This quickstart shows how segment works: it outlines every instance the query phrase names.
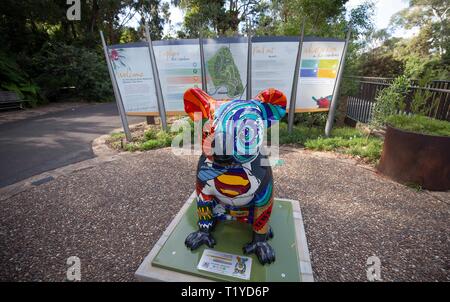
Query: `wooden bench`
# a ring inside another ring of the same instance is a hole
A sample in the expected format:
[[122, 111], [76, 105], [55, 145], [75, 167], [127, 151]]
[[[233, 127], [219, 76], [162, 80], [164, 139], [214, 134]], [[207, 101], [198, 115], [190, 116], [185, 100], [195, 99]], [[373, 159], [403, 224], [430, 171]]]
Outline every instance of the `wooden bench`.
[[21, 99], [17, 93], [9, 91], [0, 91], [0, 110], [5, 109], [9, 109], [18, 108], [23, 109], [23, 103], [28, 101]]

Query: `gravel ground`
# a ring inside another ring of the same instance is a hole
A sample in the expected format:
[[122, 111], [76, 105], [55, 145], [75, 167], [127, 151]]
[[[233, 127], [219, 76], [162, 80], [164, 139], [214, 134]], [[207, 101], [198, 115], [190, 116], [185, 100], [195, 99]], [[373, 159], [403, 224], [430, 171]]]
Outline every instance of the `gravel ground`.
[[[0, 280], [24, 280], [65, 281], [67, 268], [66, 259], [70, 256], [78, 256], [81, 260], [82, 281], [133, 281], [135, 271], [194, 188], [196, 157], [176, 157], [167, 148], [138, 154], [126, 155], [117, 160], [71, 174], [21, 193], [1, 202], [0, 225]], [[283, 166], [274, 168], [276, 196], [299, 200], [302, 210], [315, 278], [319, 281], [366, 281], [366, 261], [369, 256], [378, 256], [381, 261], [381, 278], [386, 281], [450, 281], [449, 257], [450, 201], [449, 193], [440, 194], [438, 199], [425, 192], [419, 192], [395, 183], [342, 156], [298, 150], [282, 152]]]

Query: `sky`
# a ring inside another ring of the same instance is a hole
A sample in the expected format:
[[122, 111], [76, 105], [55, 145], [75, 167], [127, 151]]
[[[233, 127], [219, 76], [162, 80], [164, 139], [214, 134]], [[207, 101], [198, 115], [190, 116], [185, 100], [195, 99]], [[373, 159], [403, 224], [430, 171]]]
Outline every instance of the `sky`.
[[[409, 1], [407, 0], [375, 0], [375, 15], [374, 19], [375, 25], [377, 29], [382, 29], [388, 27], [391, 16], [403, 9], [408, 7]], [[346, 5], [347, 9], [354, 8], [364, 2], [364, 0], [349, 0]]]
[[[396, 13], [409, 6], [409, 0], [375, 0], [375, 12], [374, 21], [376, 29], [379, 30], [388, 27], [391, 17]], [[400, 29], [393, 33], [393, 36], [402, 37], [410, 37], [415, 34], [418, 30], [413, 30], [407, 31]], [[364, 2], [364, 0], [349, 0], [346, 5], [346, 8], [349, 10], [356, 7]]]
[[[403, 9], [408, 7], [409, 0], [375, 0], [375, 15], [374, 20], [376, 29], [382, 29], [388, 27], [391, 16]], [[171, 6], [170, 13], [171, 11], [171, 19], [172, 25], [176, 25], [175, 26], [183, 21], [183, 12], [178, 8]], [[349, 0], [346, 5], [347, 9], [349, 10], [356, 7], [364, 2], [366, 0]], [[399, 30], [392, 35], [397, 36], [407, 37], [412, 35], [416, 32], [412, 31], [406, 32], [402, 30]], [[164, 32], [167, 33], [169, 29], [167, 23], [164, 28]], [[135, 26], [134, 22], [130, 22], [129, 26]], [[162, 0], [165, 2], [171, 2], [168, 0]]]

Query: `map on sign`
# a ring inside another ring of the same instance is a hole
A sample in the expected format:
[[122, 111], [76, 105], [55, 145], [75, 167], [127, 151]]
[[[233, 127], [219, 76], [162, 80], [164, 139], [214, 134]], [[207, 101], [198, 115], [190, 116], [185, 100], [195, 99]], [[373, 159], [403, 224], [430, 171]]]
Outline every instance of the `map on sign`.
[[227, 96], [231, 98], [239, 96], [242, 94], [244, 89], [240, 74], [230, 50], [228, 47], [223, 46], [208, 60], [207, 64], [209, 73], [216, 90], [213, 94], [215, 94], [218, 89], [225, 87]]
[[222, 101], [239, 98], [245, 96], [246, 90], [247, 68], [248, 46], [247, 38], [243, 37], [231, 37], [229, 38], [203, 39], [204, 60], [206, 73], [207, 91], [214, 99]]

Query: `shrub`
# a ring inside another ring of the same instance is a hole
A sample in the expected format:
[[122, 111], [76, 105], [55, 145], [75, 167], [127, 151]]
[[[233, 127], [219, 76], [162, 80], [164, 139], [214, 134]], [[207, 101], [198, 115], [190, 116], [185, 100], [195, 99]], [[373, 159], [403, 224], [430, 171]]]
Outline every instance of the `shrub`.
[[157, 133], [158, 133], [156, 129], [152, 128], [149, 129], [144, 132], [144, 136], [146, 140], [149, 140], [156, 139]]
[[45, 91], [47, 95], [56, 94], [62, 87], [75, 87], [73, 94], [77, 97], [90, 101], [108, 101], [112, 100], [112, 90], [107, 70], [106, 64], [103, 58], [95, 52], [86, 48], [73, 46], [60, 43], [46, 43], [39, 52], [32, 58], [32, 72], [36, 75], [35, 79]]
[[[294, 118], [294, 123], [297, 125], [304, 125], [310, 127], [310, 128], [314, 126], [321, 127], [325, 127], [326, 122], [328, 114], [328, 112], [310, 112], [306, 113], [295, 113]], [[287, 121], [287, 116], [286, 119]]]
[[307, 140], [305, 143], [305, 147], [309, 149], [321, 151], [334, 151], [339, 153], [348, 154], [361, 157], [371, 162], [376, 162], [380, 158], [382, 149], [382, 142], [380, 139], [373, 137], [358, 137], [350, 138], [346, 139], [341, 137], [332, 137], [328, 138], [320, 138]]
[[142, 143], [140, 149], [143, 150], [149, 150], [157, 148], [164, 147], [166, 146], [164, 141], [162, 141], [154, 139], [150, 139]]
[[410, 81], [404, 76], [401, 76], [396, 78], [390, 86], [378, 92], [375, 100], [376, 100], [375, 106], [373, 110], [373, 114], [371, 124], [375, 126], [380, 126], [385, 125], [387, 117], [405, 109], [405, 97], [408, 90]]
[[387, 118], [386, 122], [394, 127], [408, 131], [410, 131], [425, 134], [444, 136], [450, 136], [450, 122], [441, 120], [434, 119], [429, 117], [417, 115], [392, 115]]
[[[423, 89], [418, 89], [413, 95], [410, 107], [410, 112], [414, 114], [429, 116], [435, 115], [438, 109], [440, 99], [438, 98], [431, 99], [433, 94], [431, 91]], [[430, 72], [423, 77], [423, 78], [419, 80], [417, 85], [420, 87], [427, 87], [430, 83], [430, 79], [432, 78]]]
[[[288, 125], [282, 121], [279, 125], [279, 141], [280, 145], [289, 144], [295, 144], [302, 145], [309, 149], [321, 151], [331, 151], [358, 156], [370, 162], [375, 162], [380, 158], [382, 146], [382, 141], [378, 138], [366, 135], [361, 130], [348, 127], [337, 128], [333, 129], [329, 138], [323, 137], [324, 131], [324, 127], [314, 127], [310, 128], [303, 125], [294, 126], [292, 133], [288, 134]], [[131, 142], [125, 142], [122, 147], [120, 140], [125, 136], [122, 132], [112, 134], [106, 142], [114, 148], [129, 151], [141, 151], [167, 147], [171, 145], [172, 140], [181, 130], [177, 132], [166, 132], [153, 127], [144, 132], [144, 134], [136, 138]], [[267, 137], [270, 141], [271, 136], [270, 129]], [[193, 124], [190, 120], [191, 128], [191, 132], [193, 129]]]
[[12, 91], [19, 95], [19, 97], [29, 101], [31, 106], [35, 106], [39, 103], [44, 103], [45, 99], [41, 95], [39, 86], [35, 83], [33, 81], [25, 71], [21, 69], [15, 60], [12, 56], [0, 51], [0, 90]]

